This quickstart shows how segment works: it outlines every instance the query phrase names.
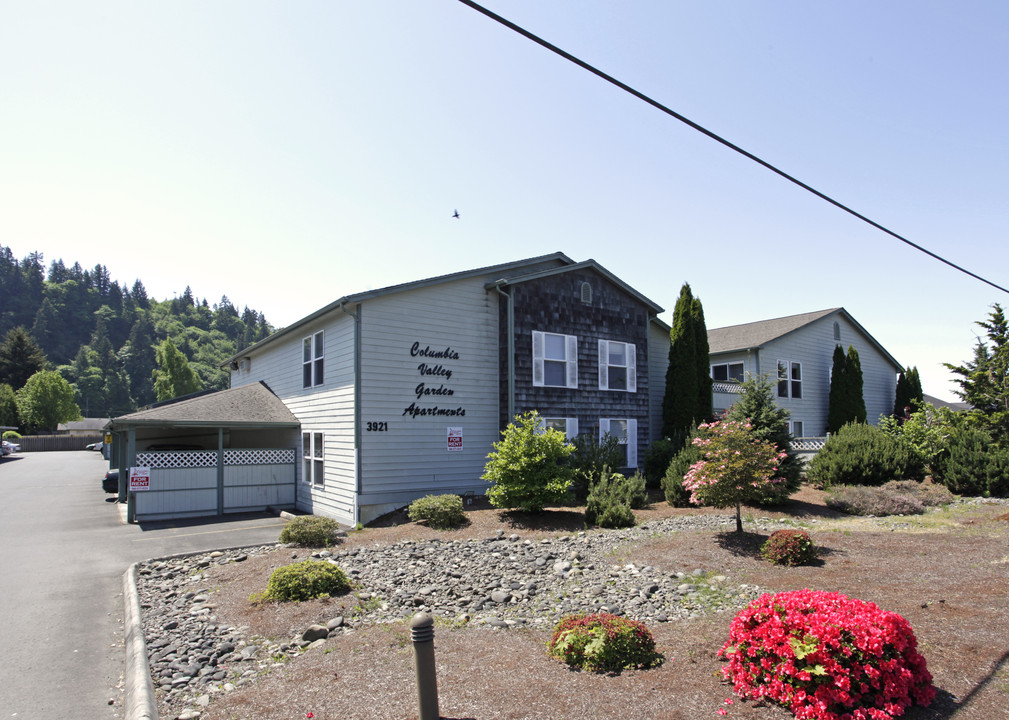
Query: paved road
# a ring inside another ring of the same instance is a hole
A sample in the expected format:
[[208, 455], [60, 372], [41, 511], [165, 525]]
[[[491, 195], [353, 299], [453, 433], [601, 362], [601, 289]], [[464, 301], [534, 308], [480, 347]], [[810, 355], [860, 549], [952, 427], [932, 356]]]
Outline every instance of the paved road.
[[0, 717], [24, 720], [63, 718], [122, 718], [121, 678], [124, 670], [122, 574], [132, 562], [171, 554], [276, 541], [284, 521], [266, 514], [212, 522], [129, 525], [122, 523], [118, 506], [103, 493], [99, 484], [108, 466], [97, 452], [20, 453], [0, 460], [0, 646], [5, 652], [0, 664]]

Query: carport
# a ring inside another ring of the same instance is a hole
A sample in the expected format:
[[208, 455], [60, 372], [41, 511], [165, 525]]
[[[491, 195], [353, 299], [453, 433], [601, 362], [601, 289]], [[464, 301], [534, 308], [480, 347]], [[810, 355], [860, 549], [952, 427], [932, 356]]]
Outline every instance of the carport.
[[[129, 522], [183, 518], [263, 510], [269, 507], [292, 508], [296, 505], [298, 444], [300, 439], [300, 421], [263, 382], [242, 387], [184, 397], [112, 419], [105, 428], [113, 437], [110, 467], [119, 469], [119, 500], [127, 502]], [[150, 481], [148, 490], [129, 492], [129, 468], [148, 468]]]

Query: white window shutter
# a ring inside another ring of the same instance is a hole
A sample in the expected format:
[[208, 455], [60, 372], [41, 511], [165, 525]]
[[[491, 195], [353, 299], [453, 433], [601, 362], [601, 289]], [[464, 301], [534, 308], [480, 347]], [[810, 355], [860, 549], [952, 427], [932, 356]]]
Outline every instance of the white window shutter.
[[637, 438], [637, 419], [627, 419], [627, 455], [629, 468], [638, 468], [637, 457], [637, 449], [638, 445]]
[[598, 439], [601, 444], [609, 433], [610, 429], [610, 420], [607, 418], [599, 418], [599, 435]]
[[598, 342], [598, 382], [600, 390], [608, 390], [608, 373], [609, 341], [599, 339]]
[[578, 434], [578, 422], [577, 418], [566, 418], [566, 431], [567, 439], [569, 442], [573, 441]]
[[636, 392], [636, 348], [633, 344], [629, 344], [626, 346], [627, 356], [627, 361], [628, 365], [627, 370], [627, 388], [628, 392]]
[[578, 357], [577, 336], [566, 336], [566, 353], [565, 353], [567, 376], [566, 377], [566, 387], [576, 389], [578, 388]]
[[544, 333], [539, 331], [532, 331], [532, 338], [533, 368], [533, 375], [532, 379], [534, 387], [540, 387], [544, 385], [544, 354], [545, 344]]

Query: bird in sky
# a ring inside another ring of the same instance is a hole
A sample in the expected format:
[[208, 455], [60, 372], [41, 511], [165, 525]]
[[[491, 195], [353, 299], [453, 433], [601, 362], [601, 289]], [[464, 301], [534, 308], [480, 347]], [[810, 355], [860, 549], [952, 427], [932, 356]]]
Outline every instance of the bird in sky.
[[460, 214], [457, 209], [455, 209], [452, 217], [457, 219], [461, 217]]

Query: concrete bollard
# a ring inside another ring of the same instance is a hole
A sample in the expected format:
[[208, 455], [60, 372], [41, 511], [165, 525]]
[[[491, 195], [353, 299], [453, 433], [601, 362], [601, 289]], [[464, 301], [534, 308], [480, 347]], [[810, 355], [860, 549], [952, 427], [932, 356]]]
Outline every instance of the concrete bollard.
[[434, 648], [434, 622], [432, 616], [422, 612], [415, 615], [410, 623], [412, 640], [414, 649], [419, 708], [419, 720], [438, 720], [440, 716], [439, 711]]

